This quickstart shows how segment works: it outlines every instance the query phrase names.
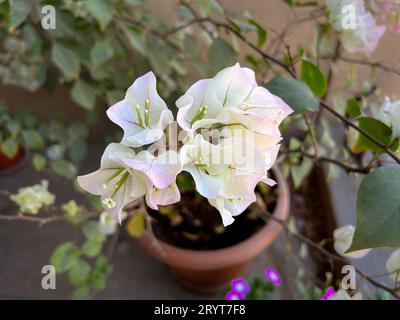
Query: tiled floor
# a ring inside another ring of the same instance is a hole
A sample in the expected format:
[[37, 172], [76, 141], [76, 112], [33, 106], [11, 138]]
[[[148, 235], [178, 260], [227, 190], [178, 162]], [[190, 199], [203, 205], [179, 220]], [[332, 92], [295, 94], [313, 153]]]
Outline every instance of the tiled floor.
[[[64, 275], [57, 276], [56, 290], [45, 290], [41, 288], [42, 266], [49, 263], [49, 257], [52, 251], [59, 243], [72, 240], [78, 243], [82, 240], [80, 234], [68, 224], [63, 222], [55, 222], [47, 224], [40, 228], [32, 222], [18, 221], [6, 221], [0, 220], [0, 299], [70, 299], [72, 289]], [[204, 298], [209, 299], [222, 298], [222, 294], [204, 295], [194, 294], [180, 287], [171, 276], [167, 268], [143, 253], [134, 240], [122, 232], [114, 251], [112, 262], [114, 270], [109, 279], [107, 289], [99, 294], [96, 298], [103, 299], [191, 299]], [[57, 195], [57, 199], [62, 203], [72, 198], [79, 201], [79, 197], [68, 185], [46, 173], [37, 174], [29, 165], [17, 174], [5, 177], [0, 177], [0, 190], [8, 190], [14, 193], [21, 185], [31, 185], [37, 183], [44, 178], [50, 181], [49, 189]], [[262, 275], [264, 268], [272, 266], [280, 270], [285, 280], [296, 274], [296, 269], [285, 253], [285, 237], [283, 233], [273, 244], [254, 261], [245, 277], [249, 279], [254, 275]], [[94, 146], [91, 151], [89, 159], [85, 162], [89, 165], [83, 172], [87, 172], [96, 168], [101, 151], [101, 147]], [[275, 297], [289, 299], [294, 297], [293, 290], [289, 281], [284, 284]], [[6, 214], [11, 210], [3, 198], [0, 198], [0, 214]]]

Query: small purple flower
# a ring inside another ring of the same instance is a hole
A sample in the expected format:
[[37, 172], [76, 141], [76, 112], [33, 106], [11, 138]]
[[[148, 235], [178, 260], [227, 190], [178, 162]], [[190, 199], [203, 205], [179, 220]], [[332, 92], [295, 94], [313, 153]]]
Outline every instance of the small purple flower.
[[225, 297], [225, 300], [243, 300], [244, 297], [239, 293], [233, 290], [232, 290], [228, 292], [227, 293]]
[[329, 287], [329, 289], [328, 287], [324, 295], [321, 299], [324, 300], [329, 300], [335, 293], [335, 289], [333, 287]]
[[265, 272], [265, 276], [267, 280], [273, 284], [275, 286], [280, 286], [281, 284], [281, 278], [279, 273], [276, 269], [272, 268], [268, 268], [263, 272]]
[[244, 297], [249, 291], [249, 286], [246, 281], [242, 278], [236, 278], [231, 281], [231, 289], [232, 291], [240, 294]]

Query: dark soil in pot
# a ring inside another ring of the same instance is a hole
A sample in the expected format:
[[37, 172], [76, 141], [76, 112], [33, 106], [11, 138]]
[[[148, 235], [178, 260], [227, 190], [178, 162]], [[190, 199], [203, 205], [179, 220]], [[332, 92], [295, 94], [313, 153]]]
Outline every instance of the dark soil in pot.
[[176, 247], [193, 250], [214, 250], [229, 247], [241, 242], [253, 235], [263, 227], [266, 223], [260, 214], [260, 205], [267, 208], [268, 212], [273, 212], [276, 206], [277, 197], [276, 188], [268, 188], [262, 193], [258, 191], [258, 202], [252, 205], [243, 213], [235, 217], [235, 222], [225, 228], [222, 224], [220, 213], [203, 198], [193, 193], [184, 193], [179, 204], [162, 208], [160, 211], [149, 210], [150, 215], [154, 218], [152, 228], [154, 233], [157, 238]]
[[[224, 229], [219, 212], [212, 208], [204, 199], [199, 200], [191, 194], [183, 196], [179, 204], [162, 208], [159, 212], [150, 211], [150, 215], [154, 217], [152, 226], [153, 232], [146, 232], [138, 239], [144, 250], [157, 259], [170, 267], [173, 273], [182, 285], [198, 292], [210, 292], [225, 288], [229, 282], [243, 272], [256, 256], [266, 250], [278, 235], [282, 228], [278, 222], [269, 219], [266, 224], [263, 219], [267, 210], [278, 219], [287, 219], [289, 213], [290, 195], [288, 185], [279, 169], [275, 168], [273, 172], [278, 185], [271, 188], [263, 188], [257, 192], [257, 201], [240, 215], [235, 217], [236, 221]], [[129, 206], [126, 210], [130, 210]]]

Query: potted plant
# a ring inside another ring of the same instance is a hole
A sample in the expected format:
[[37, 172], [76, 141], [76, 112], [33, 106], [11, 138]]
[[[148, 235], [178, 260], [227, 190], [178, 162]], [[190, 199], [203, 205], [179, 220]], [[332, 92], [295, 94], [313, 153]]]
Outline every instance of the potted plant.
[[8, 114], [5, 106], [0, 106], [0, 174], [8, 174], [14, 172], [19, 169], [27, 162], [28, 154], [27, 150], [21, 142], [20, 137], [20, 124]]
[[[204, 292], [214, 291], [222, 288], [246, 268], [253, 259], [270, 245], [280, 232], [281, 225], [273, 220], [267, 221], [267, 216], [262, 209], [266, 208], [264, 200], [268, 201], [268, 208], [272, 209], [271, 214], [282, 221], [288, 217], [290, 196], [288, 186], [280, 170], [276, 168], [273, 171], [279, 187], [268, 190], [257, 190], [256, 196], [259, 200], [242, 213], [231, 226], [224, 228], [218, 219], [218, 211], [201, 198], [194, 200], [195, 196], [191, 193], [182, 195], [183, 201], [178, 204], [160, 208], [159, 212], [151, 211], [151, 222], [153, 232], [144, 232], [138, 239], [145, 251], [171, 268], [174, 275], [185, 286], [195, 291]], [[127, 208], [128, 212], [137, 210], [137, 206], [132, 208]]]
[[[272, 186], [276, 183], [266, 174], [275, 162], [281, 141], [279, 126], [282, 120], [293, 111], [285, 102], [264, 88], [257, 85], [253, 71], [236, 64], [219, 72], [214, 78], [201, 80], [192, 85], [186, 93], [177, 100], [177, 127], [171, 111], [156, 91], [156, 79], [152, 71], [138, 78], [128, 90], [124, 99], [111, 107], [107, 112], [108, 117], [125, 131], [121, 143], [111, 143], [104, 152], [99, 170], [78, 178], [81, 187], [93, 194], [101, 196], [103, 206], [110, 215], [120, 221], [124, 206], [131, 215], [142, 211], [130, 204], [144, 196], [149, 213], [145, 216], [153, 217], [156, 223], [148, 222], [148, 229], [157, 231], [147, 233], [139, 240], [148, 252], [171, 267], [184, 284], [200, 290], [213, 290], [224, 285], [272, 242], [279, 230], [279, 224], [265, 223], [265, 212], [269, 207], [275, 216], [284, 219], [288, 216], [289, 196], [288, 188], [279, 170], [274, 169], [274, 177], [279, 183], [279, 192], [268, 190], [266, 185]], [[181, 193], [192, 180], [195, 188]], [[176, 220], [172, 224], [166, 223], [164, 217], [168, 217]]]

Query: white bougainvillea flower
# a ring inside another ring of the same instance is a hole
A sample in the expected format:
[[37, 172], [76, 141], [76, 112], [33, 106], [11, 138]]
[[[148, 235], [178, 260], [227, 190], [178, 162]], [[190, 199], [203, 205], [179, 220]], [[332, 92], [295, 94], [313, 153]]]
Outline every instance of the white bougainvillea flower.
[[203, 196], [207, 198], [212, 198], [217, 196], [221, 188], [223, 180], [222, 177], [217, 174], [213, 175], [208, 174], [207, 170], [209, 170], [211, 166], [216, 170], [223, 170], [226, 166], [223, 162], [224, 146], [218, 145], [214, 145], [207, 141], [199, 134], [197, 134], [181, 148], [180, 153], [181, 162], [183, 166], [183, 171], [189, 172], [192, 176], [195, 182], [197, 191]]
[[245, 99], [256, 85], [255, 79], [253, 71], [247, 68], [243, 68], [237, 63], [235, 66], [224, 69], [217, 74], [214, 78], [210, 79], [201, 80], [192, 85], [186, 93], [182, 97], [177, 100], [176, 104], [179, 109], [177, 117], [177, 121], [182, 128], [187, 131], [194, 131], [199, 128], [218, 122], [217, 117], [223, 108], [237, 103]]
[[391, 277], [395, 283], [400, 282], [400, 249], [396, 249], [396, 250], [392, 252], [390, 256], [386, 262], [386, 268], [388, 272], [389, 272]]
[[[267, 167], [264, 157], [258, 152], [254, 148], [249, 150], [243, 148], [251, 146], [251, 141], [243, 141], [231, 138], [224, 139], [218, 144], [213, 144], [205, 140], [201, 134], [197, 134], [193, 139], [182, 147], [181, 152], [181, 158], [184, 165], [183, 170], [189, 172], [194, 179], [197, 191], [209, 200], [210, 204], [219, 210], [225, 226], [230, 224], [234, 221], [233, 217], [243, 212], [255, 199], [254, 189], [261, 180], [273, 186], [274, 182], [266, 176]], [[237, 157], [241, 152], [245, 152], [243, 158]]]
[[219, 72], [214, 78], [210, 79], [202, 80], [196, 83], [178, 100], [176, 104], [179, 109], [177, 118], [180, 126], [187, 131], [193, 131], [214, 124], [226, 124], [239, 123], [249, 128], [259, 129], [259, 132], [266, 132], [280, 136], [279, 130], [277, 128], [281, 121], [293, 111], [279, 98], [273, 95], [266, 89], [262, 87], [258, 87], [255, 78], [254, 72], [247, 68], [242, 68], [238, 63], [232, 67], [227, 68]]
[[128, 167], [121, 159], [135, 158], [135, 152], [127, 146], [121, 144], [113, 143], [108, 145], [101, 159], [101, 164], [99, 169], [92, 173], [78, 177], [78, 182], [81, 187], [87, 191], [95, 195], [100, 195], [103, 206], [107, 212], [116, 220], [121, 221], [121, 213], [124, 206], [140, 197], [145, 195], [147, 189], [143, 174]]
[[345, 225], [336, 229], [333, 234], [334, 238], [334, 247], [336, 252], [341, 255], [345, 257], [353, 258], [358, 259], [363, 257], [369, 253], [370, 249], [359, 250], [349, 253], [345, 253], [350, 247], [352, 242], [355, 230], [355, 227], [351, 225]]
[[178, 154], [176, 151], [170, 150], [163, 152], [156, 156], [145, 150], [138, 153], [134, 158], [122, 159], [123, 162], [131, 168], [140, 172], [143, 173], [146, 186], [146, 201], [150, 208], [157, 210], [159, 205], [167, 205], [175, 203], [180, 200], [180, 193], [176, 183], [176, 176], [182, 171], [182, 165]]
[[387, 97], [386, 97], [384, 102], [380, 109], [379, 114], [380, 119], [386, 124], [390, 127], [392, 128], [392, 135], [393, 139], [400, 138], [400, 100], [398, 101], [391, 102], [389, 98]]
[[362, 300], [362, 293], [359, 292], [351, 296], [344, 290], [343, 289], [339, 289], [334, 295], [329, 298], [329, 300]]
[[[245, 146], [242, 146], [242, 149], [251, 151], [250, 155], [252, 158], [247, 161], [251, 163], [254, 161], [254, 157], [253, 153], [255, 152], [259, 153], [259, 156], [264, 157], [266, 166], [265, 170], [269, 170], [272, 166], [276, 159], [280, 147], [281, 137], [277, 135], [264, 134], [249, 130], [244, 127], [240, 125], [230, 125], [225, 127], [216, 135], [220, 138], [231, 139], [245, 143]], [[212, 137], [214, 136], [210, 135]]]
[[177, 121], [181, 128], [189, 132], [194, 130], [193, 126], [196, 122], [196, 127], [200, 125], [201, 126], [209, 125], [217, 122], [216, 117], [221, 111], [223, 107], [222, 103], [217, 98], [213, 85], [212, 79], [203, 79], [192, 85], [185, 94], [176, 101], [176, 105], [179, 109], [177, 116]]
[[346, 50], [352, 53], [357, 52], [370, 53], [374, 51], [386, 30], [386, 26], [378, 26], [372, 14], [366, 11], [364, 0], [326, 0], [327, 6], [329, 10], [331, 22], [335, 30], [338, 31], [341, 42]]
[[134, 158], [122, 159], [123, 162], [131, 168], [143, 172], [155, 187], [159, 189], [162, 189], [167, 187], [174, 183], [178, 174], [182, 169], [182, 165], [178, 154], [175, 150], [170, 150], [162, 152], [159, 155], [155, 156], [147, 150], [143, 150], [137, 154]]
[[150, 180], [146, 180], [148, 181], [147, 185], [146, 202], [151, 209], [158, 210], [158, 205], [169, 205], [180, 201], [181, 195], [176, 183], [173, 183], [166, 187], [161, 189], [156, 187], [152, 184]]
[[294, 111], [282, 100], [282, 99], [270, 93], [266, 88], [260, 87], [255, 87], [248, 96], [242, 100], [235, 103], [224, 109], [225, 116], [228, 120], [227, 123], [239, 123], [248, 129], [259, 133], [277, 136], [280, 137], [280, 133], [278, 127], [283, 120]]
[[247, 195], [243, 195], [239, 197], [235, 198], [225, 198], [222, 196], [218, 196], [215, 198], [209, 199], [209, 203], [219, 211], [222, 218], [223, 226], [227, 226], [233, 223], [234, 219], [233, 217], [238, 215], [242, 213], [250, 204], [256, 201], [256, 196], [255, 196], [254, 190]]
[[136, 80], [127, 90], [125, 98], [121, 101], [112, 106], [107, 110], [107, 114], [110, 119], [124, 130], [124, 134], [122, 142], [132, 147], [138, 147], [150, 144], [161, 139], [167, 126], [173, 119], [172, 113], [157, 92], [156, 87], [156, 79], [153, 73], [149, 72]]

